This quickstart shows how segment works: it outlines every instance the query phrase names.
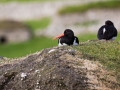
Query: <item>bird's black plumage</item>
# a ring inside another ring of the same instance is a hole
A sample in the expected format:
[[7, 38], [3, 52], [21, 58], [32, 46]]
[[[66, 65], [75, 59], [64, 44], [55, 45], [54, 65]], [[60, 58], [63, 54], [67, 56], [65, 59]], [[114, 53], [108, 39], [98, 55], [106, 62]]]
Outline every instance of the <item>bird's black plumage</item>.
[[113, 37], [117, 37], [117, 30], [114, 25], [112, 21], [108, 20], [105, 22], [105, 25], [101, 26], [99, 30], [98, 29], [98, 33], [97, 36], [100, 41], [102, 39], [109, 40], [113, 39]]
[[64, 36], [58, 39], [58, 42], [59, 46], [66, 44], [67, 45], [78, 45], [79, 44], [79, 40], [75, 35], [74, 37], [74, 32], [70, 29], [66, 29], [64, 32]]

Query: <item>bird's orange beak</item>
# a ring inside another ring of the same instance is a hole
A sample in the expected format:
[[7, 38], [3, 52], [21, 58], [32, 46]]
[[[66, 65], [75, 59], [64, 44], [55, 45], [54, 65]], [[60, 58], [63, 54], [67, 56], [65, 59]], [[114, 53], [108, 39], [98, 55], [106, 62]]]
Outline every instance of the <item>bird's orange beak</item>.
[[64, 34], [60, 34], [62, 35], [57, 36], [54, 38], [52, 39], [54, 40], [60, 38], [64, 36]]

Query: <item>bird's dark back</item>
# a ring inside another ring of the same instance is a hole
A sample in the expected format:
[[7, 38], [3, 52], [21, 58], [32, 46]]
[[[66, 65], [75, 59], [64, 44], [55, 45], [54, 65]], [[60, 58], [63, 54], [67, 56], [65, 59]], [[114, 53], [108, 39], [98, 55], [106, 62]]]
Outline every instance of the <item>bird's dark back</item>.
[[117, 36], [117, 29], [112, 25], [110, 26], [106, 26], [105, 28], [106, 30], [104, 34], [103, 39], [109, 40], [110, 39], [113, 37]]
[[[99, 30], [97, 36], [99, 40], [104, 39], [108, 40], [112, 38], [113, 37], [117, 36], [117, 29], [113, 26], [115, 25], [111, 25], [109, 26], [103, 25]], [[105, 32], [103, 31], [105, 28]]]

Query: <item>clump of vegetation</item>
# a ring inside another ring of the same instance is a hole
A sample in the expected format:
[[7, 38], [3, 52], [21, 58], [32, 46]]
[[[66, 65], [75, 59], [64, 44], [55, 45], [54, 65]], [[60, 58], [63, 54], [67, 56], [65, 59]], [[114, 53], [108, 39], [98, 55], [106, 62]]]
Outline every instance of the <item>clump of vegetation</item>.
[[60, 11], [59, 9], [59, 14], [64, 15], [64, 14], [68, 14], [72, 13], [70, 14], [75, 13], [82, 13], [88, 10], [93, 9], [113, 9], [120, 8], [120, 2], [117, 0], [111, 0], [113, 1], [109, 0], [111, 1], [106, 1], [102, 2], [104, 1], [100, 2], [94, 2], [87, 4], [82, 5], [68, 6], [64, 8], [63, 7]]
[[118, 78], [118, 81], [120, 81], [120, 45], [119, 47], [120, 42], [116, 41], [88, 41], [90, 42], [85, 42], [80, 44], [80, 46], [74, 47], [77, 51], [78, 49], [78, 53], [79, 51], [81, 55], [82, 53], [82, 58], [90, 60], [98, 61], [104, 65], [107, 70], [111, 70], [115, 73], [117, 78]]

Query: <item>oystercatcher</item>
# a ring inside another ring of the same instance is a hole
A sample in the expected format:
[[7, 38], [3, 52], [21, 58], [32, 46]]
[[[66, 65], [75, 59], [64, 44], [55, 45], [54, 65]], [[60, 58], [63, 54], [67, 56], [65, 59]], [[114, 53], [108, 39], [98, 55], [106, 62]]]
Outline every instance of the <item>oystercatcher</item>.
[[75, 35], [74, 37], [74, 32], [70, 29], [66, 29], [64, 32], [64, 34], [62, 34], [54, 38], [54, 39], [58, 39], [58, 46], [69, 45], [69, 46], [72, 45], [79, 45], [79, 40]]
[[109, 20], [108, 19], [105, 23], [105, 25], [101, 26], [99, 30], [98, 29], [98, 33], [97, 36], [99, 40], [103, 39], [108, 40], [115, 40], [117, 36], [117, 30], [114, 26], [113, 22]]

